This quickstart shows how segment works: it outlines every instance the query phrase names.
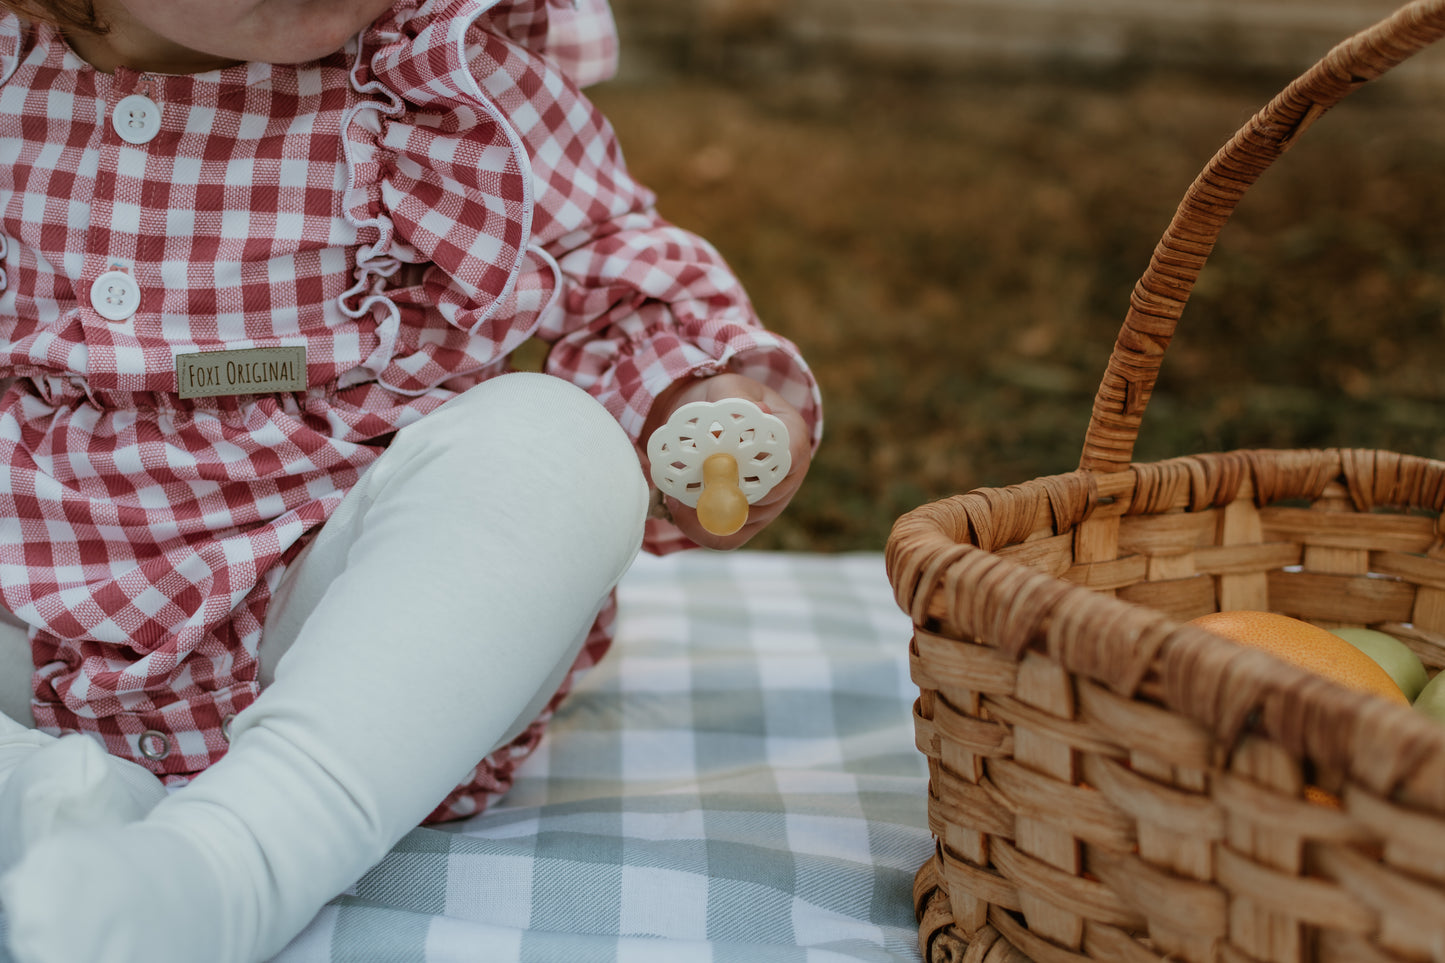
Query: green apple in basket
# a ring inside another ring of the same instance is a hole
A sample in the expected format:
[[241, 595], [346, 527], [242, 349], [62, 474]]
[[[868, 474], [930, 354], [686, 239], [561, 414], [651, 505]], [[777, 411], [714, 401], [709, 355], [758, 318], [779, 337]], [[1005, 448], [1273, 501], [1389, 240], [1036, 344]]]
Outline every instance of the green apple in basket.
[[[1410, 700], [1414, 704], [1427, 684], [1427, 673], [1419, 657], [1404, 642], [1384, 632], [1363, 628], [1350, 627], [1330, 630], [1336, 635], [1342, 638], [1363, 652], [1384, 669]], [[1441, 718], [1445, 720], [1445, 688], [1441, 688]]]
[[1423, 714], [1441, 722], [1445, 722], [1445, 680], [1445, 671], [1441, 671], [1423, 688], [1413, 703], [1413, 707]]

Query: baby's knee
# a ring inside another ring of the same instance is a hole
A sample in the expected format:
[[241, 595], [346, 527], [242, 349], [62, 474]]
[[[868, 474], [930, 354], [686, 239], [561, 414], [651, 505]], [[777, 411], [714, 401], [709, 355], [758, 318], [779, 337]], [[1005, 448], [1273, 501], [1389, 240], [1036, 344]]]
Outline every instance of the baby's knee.
[[576, 463], [626, 482], [641, 481], [641, 469], [634, 446], [613, 416], [593, 397], [575, 385], [552, 376], [518, 371], [481, 383], [456, 398], [421, 423], [438, 418], [438, 427], [471, 440], [471, 450], [490, 453], [492, 458], [503, 452], [527, 453], [536, 460], [559, 464]]
[[527, 372], [514, 372], [481, 383], [451, 401], [435, 414], [442, 414], [455, 407], [457, 416], [473, 424], [489, 421], [509, 428], [519, 440], [537, 443], [570, 442], [573, 447], [591, 449], [601, 454], [632, 453], [631, 443], [616, 420], [599, 401], [577, 386], [554, 376]]
[[381, 477], [398, 471], [435, 470], [452, 478], [486, 479], [515, 491], [519, 485], [552, 502], [574, 500], [627, 523], [639, 534], [646, 515], [648, 490], [636, 449], [614, 417], [595, 399], [575, 385], [549, 375], [518, 372], [483, 381], [400, 433], [378, 467]]

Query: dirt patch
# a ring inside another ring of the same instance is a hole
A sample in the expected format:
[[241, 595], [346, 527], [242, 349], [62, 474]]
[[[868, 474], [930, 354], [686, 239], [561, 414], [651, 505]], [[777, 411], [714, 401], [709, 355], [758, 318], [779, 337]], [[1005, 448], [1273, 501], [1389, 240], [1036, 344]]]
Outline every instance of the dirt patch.
[[[753, 81], [670, 75], [604, 85], [594, 95], [618, 127], [632, 169], [659, 193], [663, 214], [713, 240], [740, 274], [769, 325], [801, 344], [826, 394], [826, 438], [802, 494], [754, 547], [820, 551], [880, 549], [896, 516], [927, 500], [1075, 468], [1092, 398], [1135, 281], [1189, 182], [1218, 147], [1280, 87], [1277, 81], [1158, 75], [984, 78], [853, 75], [828, 69]], [[1323, 120], [1249, 192], [1200, 280], [1170, 352], [1135, 455], [1141, 460], [1239, 447], [1375, 447], [1445, 457], [1445, 102], [1395, 96], [1383, 85], [1360, 92]]]

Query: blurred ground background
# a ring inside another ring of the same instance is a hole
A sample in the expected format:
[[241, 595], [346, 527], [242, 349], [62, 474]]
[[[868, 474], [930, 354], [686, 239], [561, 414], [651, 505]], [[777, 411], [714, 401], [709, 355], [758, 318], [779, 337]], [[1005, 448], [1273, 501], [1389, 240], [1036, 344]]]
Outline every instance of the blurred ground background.
[[[826, 437], [803, 490], [783, 518], [749, 547], [813, 551], [880, 550], [895, 517], [929, 499], [1074, 469], [1095, 388], [1134, 284], [1186, 187], [1215, 150], [1298, 71], [1393, 4], [1362, 0], [1102, 0], [1090, 4], [1027, 0], [613, 0], [624, 43], [624, 72], [592, 93], [617, 126], [632, 169], [659, 194], [662, 213], [714, 241], [742, 277], [768, 325], [799, 343], [819, 377], [826, 401]], [[1433, 49], [1338, 106], [1252, 189], [1224, 233], [1186, 311], [1142, 430], [1137, 460], [1240, 447], [1375, 446], [1445, 459], [1445, 49]]]

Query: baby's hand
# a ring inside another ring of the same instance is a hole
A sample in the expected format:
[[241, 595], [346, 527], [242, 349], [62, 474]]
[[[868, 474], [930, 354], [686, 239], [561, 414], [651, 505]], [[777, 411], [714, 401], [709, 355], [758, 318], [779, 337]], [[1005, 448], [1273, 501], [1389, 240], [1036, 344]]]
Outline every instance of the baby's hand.
[[747, 521], [741, 529], [731, 535], [721, 536], [708, 532], [698, 520], [697, 511], [670, 496], [664, 496], [667, 509], [678, 528], [698, 545], [713, 549], [728, 550], [740, 547], [781, 513], [802, 483], [811, 459], [811, 442], [808, 427], [800, 412], [772, 389], [755, 380], [739, 374], [723, 373], [712, 377], [679, 381], [659, 397], [648, 417], [643, 436], [647, 440], [680, 406], [697, 401], [714, 402], [730, 398], [741, 398], [752, 402], [768, 413], [782, 420], [788, 431], [791, 466], [786, 476], [769, 492], [750, 507]]

